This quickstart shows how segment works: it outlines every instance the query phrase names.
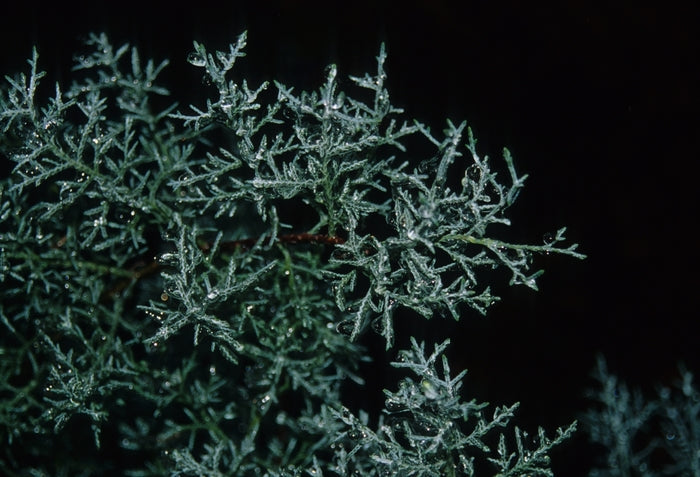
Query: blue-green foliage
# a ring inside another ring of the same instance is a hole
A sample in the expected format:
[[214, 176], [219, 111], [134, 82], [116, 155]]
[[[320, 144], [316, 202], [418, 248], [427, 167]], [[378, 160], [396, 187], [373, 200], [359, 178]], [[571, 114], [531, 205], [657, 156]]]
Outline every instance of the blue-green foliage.
[[[331, 66], [318, 92], [298, 92], [282, 84], [252, 86], [229, 75], [245, 46], [245, 34], [226, 52], [209, 52], [197, 42], [187, 60], [203, 72], [210, 97], [203, 106], [160, 106], [168, 94], [157, 77], [168, 63], [142, 62], [136, 49], [125, 45], [115, 50], [103, 34], [89, 39], [90, 54], [76, 58], [74, 83], [67, 88], [58, 84], [46, 100], [35, 50], [26, 74], [8, 76], [0, 96], [0, 151], [12, 164], [11, 174], [0, 181], [0, 439], [0, 469], [8, 475], [29, 468], [32, 475], [104, 475], [115, 470], [130, 475], [404, 475], [494, 475], [550, 475], [547, 452], [572, 432], [570, 427], [551, 442], [541, 431], [532, 443], [517, 429], [491, 445], [485, 435], [507, 425], [515, 407], [497, 408], [489, 419], [482, 404], [461, 401], [461, 374], [453, 378], [442, 355], [446, 342], [427, 358], [416, 340], [395, 365], [413, 372], [388, 396], [382, 420], [374, 428], [362, 412], [358, 418], [346, 411], [340, 385], [348, 379], [363, 384], [358, 365], [369, 358], [359, 341], [365, 331], [374, 329], [392, 348], [397, 310], [457, 319], [472, 309], [484, 314], [496, 298], [482, 282], [482, 271], [505, 266], [512, 274], [511, 282], [535, 289], [538, 272], [530, 270], [532, 254], [554, 252], [580, 257], [574, 244], [563, 249], [564, 228], [543, 245], [512, 244], [495, 237], [492, 225], [510, 225], [504, 214], [524, 184], [506, 150], [507, 186], [477, 153], [472, 131], [449, 122], [443, 136], [434, 135], [424, 124], [401, 120], [401, 110], [392, 106], [385, 86], [384, 49], [380, 49], [376, 74], [350, 78], [353, 92], [339, 91], [336, 66]], [[434, 152], [423, 162], [406, 154], [404, 142], [421, 139]]]
[[549, 467], [549, 450], [571, 435], [575, 428], [575, 423], [565, 430], [560, 429], [555, 440], [547, 438], [542, 428], [530, 449], [527, 433], [515, 427], [514, 432], [515, 451], [509, 450], [505, 434], [501, 432], [495, 450], [485, 443], [491, 434], [508, 425], [518, 405], [497, 407], [490, 417], [486, 417], [487, 404], [461, 400], [460, 391], [465, 371], [452, 378], [447, 360], [443, 353], [450, 340], [436, 346], [430, 357], [425, 355], [424, 345], [412, 340], [412, 349], [400, 351], [398, 361], [391, 366], [408, 369], [413, 375], [402, 380], [396, 392], [385, 390], [386, 398], [384, 414], [376, 432], [366, 426], [366, 419], [357, 418], [346, 410], [330, 412], [348, 426], [348, 430], [338, 437], [345, 436], [350, 443], [346, 450], [345, 439], [336, 442], [335, 471], [341, 475], [390, 475], [413, 476], [488, 475], [509, 476], [532, 475], [553, 475]]
[[590, 475], [604, 477], [659, 477], [663, 476], [700, 477], [700, 394], [693, 383], [693, 374], [681, 367], [681, 382], [673, 389], [665, 387], [660, 389], [656, 399], [648, 399], [639, 391], [630, 391], [626, 385], [608, 371], [605, 361], [600, 357], [596, 374], [599, 387], [590, 393], [596, 402], [588, 412], [585, 419], [586, 429], [591, 441], [602, 447], [606, 461], [599, 463], [600, 467], [592, 470]]

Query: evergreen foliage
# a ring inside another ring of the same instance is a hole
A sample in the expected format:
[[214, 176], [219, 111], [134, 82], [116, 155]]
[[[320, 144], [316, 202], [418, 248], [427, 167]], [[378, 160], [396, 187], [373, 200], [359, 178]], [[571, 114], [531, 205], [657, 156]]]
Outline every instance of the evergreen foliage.
[[631, 391], [626, 384], [608, 371], [605, 361], [601, 356], [595, 375], [599, 387], [589, 393], [595, 402], [584, 418], [586, 429], [592, 441], [602, 449], [605, 459], [599, 468], [594, 468], [589, 475], [604, 477], [659, 477], [663, 476], [700, 477], [700, 394], [693, 383], [693, 374], [681, 367], [680, 371], [681, 379], [675, 388], [661, 387], [655, 399], [646, 398], [639, 390]]
[[[347, 379], [363, 384], [357, 365], [369, 358], [360, 342], [364, 332], [378, 332], [391, 350], [402, 311], [458, 319], [471, 310], [484, 314], [497, 298], [483, 282], [483, 272], [502, 267], [512, 274], [511, 283], [535, 288], [539, 271], [530, 270], [534, 253], [561, 253], [581, 258], [574, 245], [563, 246], [564, 228], [538, 246], [499, 240], [493, 226], [511, 224], [505, 214], [525, 182], [504, 150], [507, 184], [492, 170], [488, 158], [478, 156], [475, 139], [466, 125], [448, 122], [444, 135], [436, 135], [425, 125], [404, 120], [385, 89], [384, 48], [379, 51], [376, 74], [350, 78], [354, 91], [340, 91], [336, 66], [330, 66], [318, 92], [300, 92], [279, 83], [251, 86], [230, 72], [244, 54], [245, 34], [227, 51], [211, 52], [197, 42], [187, 60], [205, 75], [206, 90], [214, 93], [203, 105], [159, 107], [168, 94], [157, 78], [168, 63], [142, 62], [136, 49], [125, 45], [115, 49], [104, 35], [92, 35], [87, 43], [91, 53], [75, 58], [75, 82], [66, 89], [58, 83], [46, 100], [39, 89], [43, 76], [34, 50], [27, 73], [9, 77], [0, 94], [0, 153], [12, 162], [12, 173], [0, 182], [0, 424], [0, 468], [5, 475], [458, 475], [551, 475], [548, 452], [573, 432], [573, 424], [550, 440], [541, 429], [533, 440], [522, 430], [504, 431], [517, 406], [498, 407], [489, 414], [485, 405], [460, 396], [463, 372], [452, 378], [441, 343], [428, 357], [416, 338], [393, 365], [411, 372], [394, 391], [386, 391], [386, 405], [377, 424], [348, 412], [340, 385]], [[423, 161], [407, 154], [405, 143], [421, 141], [434, 151]]]

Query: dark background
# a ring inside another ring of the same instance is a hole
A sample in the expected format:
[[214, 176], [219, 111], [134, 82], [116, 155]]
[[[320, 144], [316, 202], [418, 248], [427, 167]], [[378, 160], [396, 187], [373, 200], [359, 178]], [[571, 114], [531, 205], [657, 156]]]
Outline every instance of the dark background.
[[[380, 42], [387, 43], [389, 88], [394, 103], [406, 109], [408, 115], [441, 130], [447, 118], [469, 121], [478, 139], [480, 151], [498, 162], [502, 146], [511, 149], [518, 170], [530, 176], [517, 204], [511, 211], [512, 228], [502, 236], [540, 244], [543, 234], [568, 225], [568, 236], [589, 258], [582, 262], [568, 257], [542, 256], [535, 264], [546, 269], [538, 292], [506, 286], [508, 275], [494, 289], [504, 298], [487, 317], [466, 314], [458, 324], [439, 319], [398, 321], [400, 346], [411, 332], [438, 341], [449, 335], [453, 342], [450, 354], [454, 371], [468, 368], [464, 396], [500, 405], [521, 401], [517, 424], [532, 429], [540, 423], [550, 430], [567, 424], [588, 406], [584, 397], [597, 352], [605, 355], [612, 370], [652, 394], [656, 384], [673, 384], [681, 360], [692, 370], [700, 369], [696, 298], [698, 291], [698, 121], [700, 66], [699, 18], [696, 10], [661, 2], [568, 0], [545, 6], [516, 1], [479, 1], [313, 2], [275, 1], [180, 4], [169, 2], [14, 3], [0, 20], [3, 74], [23, 70], [33, 44], [38, 46], [42, 65], [54, 80], [68, 81], [70, 60], [88, 33], [105, 31], [116, 45], [128, 42], [139, 47], [143, 57], [169, 58], [172, 64], [160, 77], [178, 100], [200, 86], [200, 80], [185, 59], [194, 39], [223, 50], [244, 30], [249, 30], [248, 56], [241, 64], [240, 75], [257, 80], [276, 78], [299, 89], [315, 88], [323, 82], [326, 64], [338, 63], [340, 75], [374, 72]], [[563, 475], [582, 475], [589, 465], [582, 434], [557, 455], [555, 469], [567, 469]], [[395, 388], [396, 382], [368, 371], [368, 379], [381, 402], [381, 387]], [[377, 353], [374, 373], [395, 355]]]

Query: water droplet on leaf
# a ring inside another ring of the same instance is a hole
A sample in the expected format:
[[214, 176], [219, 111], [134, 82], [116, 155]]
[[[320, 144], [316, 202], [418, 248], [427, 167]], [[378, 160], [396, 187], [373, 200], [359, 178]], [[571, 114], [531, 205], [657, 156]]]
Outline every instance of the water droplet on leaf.
[[404, 409], [404, 407], [401, 403], [397, 401], [392, 399], [388, 399], [386, 402], [386, 410], [390, 412], [390, 413], [397, 412], [398, 412]]
[[201, 67], [206, 65], [206, 61], [204, 57], [200, 54], [196, 52], [190, 52], [187, 58], [187, 61], [191, 64], [198, 67]]
[[353, 331], [355, 327], [355, 324], [353, 320], [345, 320], [337, 324], [336, 329], [338, 333], [348, 336], [352, 335]]
[[266, 412], [270, 405], [271, 399], [270, 395], [265, 395], [259, 400], [258, 407], [262, 414]]

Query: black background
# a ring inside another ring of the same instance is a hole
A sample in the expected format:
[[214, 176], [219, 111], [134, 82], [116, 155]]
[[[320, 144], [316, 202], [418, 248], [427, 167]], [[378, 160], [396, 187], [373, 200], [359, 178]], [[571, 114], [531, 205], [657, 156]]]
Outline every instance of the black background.
[[[372, 73], [380, 43], [387, 43], [389, 87], [394, 102], [410, 115], [440, 131], [446, 118], [468, 121], [479, 141], [479, 150], [498, 162], [502, 146], [511, 149], [518, 170], [530, 176], [516, 206], [511, 210], [512, 228], [502, 236], [540, 244], [543, 234], [568, 225], [568, 236], [589, 258], [584, 261], [555, 256], [540, 257], [536, 264], [546, 269], [538, 292], [507, 286], [507, 274], [494, 289], [504, 298], [487, 317], [466, 314], [458, 324], [443, 319], [398, 321], [400, 347], [411, 333], [436, 341], [451, 336], [450, 358], [455, 371], [468, 367], [464, 396], [499, 404], [521, 401], [517, 424], [533, 430], [539, 423], [552, 431], [578, 417], [587, 405], [584, 394], [597, 353], [604, 353], [612, 370], [652, 394], [656, 384], [670, 385], [676, 378], [678, 361], [698, 371], [698, 316], [695, 303], [698, 284], [698, 166], [700, 50], [697, 10], [662, 2], [566, 0], [550, 6], [540, 2], [494, 1], [310, 2], [276, 1], [179, 4], [172, 2], [15, 3], [0, 18], [3, 74], [23, 70], [33, 44], [38, 46], [42, 65], [54, 80], [68, 81], [70, 60], [88, 33], [105, 31], [116, 45], [127, 41], [139, 47], [143, 57], [169, 58], [172, 64], [160, 77], [178, 100], [201, 86], [197, 73], [185, 60], [194, 39], [223, 50], [245, 29], [249, 34], [247, 55], [238, 74], [256, 80], [275, 79], [305, 90], [322, 84], [326, 65], [337, 62], [340, 75]], [[557, 454], [555, 469], [566, 475], [582, 475], [589, 464], [582, 435]], [[368, 369], [367, 408], [382, 397], [379, 389], [397, 384], [378, 372], [394, 355], [377, 349], [376, 364]]]

